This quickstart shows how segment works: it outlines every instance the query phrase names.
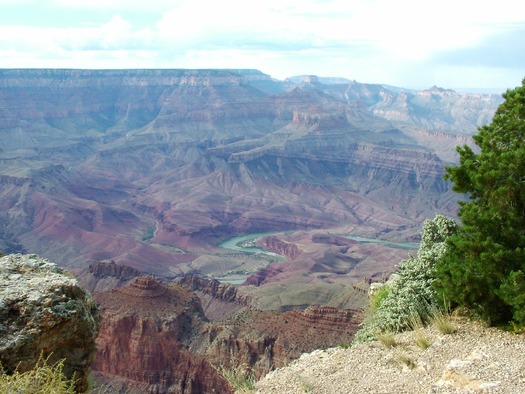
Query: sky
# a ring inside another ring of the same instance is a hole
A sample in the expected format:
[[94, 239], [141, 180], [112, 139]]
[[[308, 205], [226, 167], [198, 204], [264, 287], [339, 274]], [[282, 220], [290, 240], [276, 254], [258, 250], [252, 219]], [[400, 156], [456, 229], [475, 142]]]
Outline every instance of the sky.
[[424, 89], [435, 85], [446, 88], [502, 92], [508, 88], [518, 87], [525, 76], [525, 14], [520, 0], [394, 0], [139, 0], [0, 0], [0, 68], [73, 68], [96, 69], [149, 68], [241, 68], [257, 69], [279, 80], [298, 75], [315, 75], [323, 77], [341, 77], [365, 83], [379, 83], [408, 88]]

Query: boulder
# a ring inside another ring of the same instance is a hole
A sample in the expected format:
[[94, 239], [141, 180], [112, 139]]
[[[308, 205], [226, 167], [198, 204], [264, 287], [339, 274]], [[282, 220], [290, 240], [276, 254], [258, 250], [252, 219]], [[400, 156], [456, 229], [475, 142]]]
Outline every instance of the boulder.
[[63, 371], [67, 378], [77, 380], [77, 390], [81, 392], [87, 390], [87, 378], [95, 353], [95, 338], [98, 332], [99, 322], [98, 308], [90, 294], [78, 285], [77, 281], [56, 265], [48, 260], [40, 258], [36, 255], [23, 255], [18, 254], [0, 257], [0, 362], [5, 372], [10, 373], [16, 370], [23, 372], [33, 368], [41, 356], [48, 358], [49, 365], [65, 358]]

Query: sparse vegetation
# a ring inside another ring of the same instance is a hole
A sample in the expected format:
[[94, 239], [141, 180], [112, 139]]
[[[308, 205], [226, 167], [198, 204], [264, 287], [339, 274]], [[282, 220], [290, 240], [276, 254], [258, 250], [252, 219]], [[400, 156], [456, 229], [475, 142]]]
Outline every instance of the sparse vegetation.
[[23, 372], [16, 371], [12, 374], [7, 374], [2, 370], [0, 374], [0, 393], [6, 393], [59, 394], [72, 394], [76, 393], [75, 388], [75, 382], [72, 380], [67, 380], [63, 373], [64, 359], [53, 365], [49, 365], [47, 359], [41, 357], [35, 367], [29, 371]]
[[430, 314], [430, 323], [439, 330], [442, 334], [451, 334], [456, 332], [457, 328], [453, 321], [449, 308], [445, 307], [446, 308], [440, 308], [434, 305], [431, 309]]
[[419, 314], [414, 314], [409, 319], [409, 323], [410, 329], [414, 332], [415, 338], [415, 343], [420, 349], [426, 350], [431, 344], [430, 340], [424, 333], [424, 324]]
[[404, 365], [411, 369], [415, 368], [417, 365], [416, 361], [412, 357], [408, 355], [403, 353], [404, 354], [400, 354], [397, 358], [397, 361], [402, 365]]
[[249, 369], [246, 365], [242, 364], [236, 364], [235, 360], [231, 359], [229, 367], [222, 365], [218, 367], [214, 367], [217, 371], [230, 385], [237, 393], [250, 393], [254, 392], [255, 388], [255, 384], [256, 380], [253, 371]]
[[431, 346], [431, 342], [429, 338], [425, 336], [422, 329], [419, 329], [414, 331], [415, 335], [415, 344], [420, 348], [424, 350], [425, 350]]
[[512, 331], [516, 334], [525, 334], [525, 325], [520, 326], [515, 323], [516, 322], [511, 322], [512, 326]]
[[376, 334], [376, 339], [384, 345], [385, 347], [390, 348], [396, 346], [397, 344], [395, 336], [395, 333], [391, 331], [384, 331]]
[[307, 380], [306, 379], [306, 378], [299, 374], [294, 374], [295, 377], [298, 382], [299, 382], [304, 393], [310, 393], [314, 392], [315, 388], [315, 385]]

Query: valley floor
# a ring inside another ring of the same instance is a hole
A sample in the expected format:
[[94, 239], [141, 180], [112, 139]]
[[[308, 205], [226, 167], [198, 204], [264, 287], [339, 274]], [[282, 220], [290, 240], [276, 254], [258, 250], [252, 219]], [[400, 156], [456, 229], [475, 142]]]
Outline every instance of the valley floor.
[[476, 321], [470, 321], [463, 318], [456, 321], [457, 331], [448, 335], [442, 334], [433, 327], [420, 329], [417, 335], [426, 338], [431, 345], [425, 350], [416, 345], [416, 332], [408, 332], [396, 335], [396, 346], [387, 348], [379, 342], [356, 345], [349, 349], [337, 348], [305, 354], [298, 360], [286, 367], [272, 372], [256, 384], [257, 393], [331, 393], [434, 393], [525, 393], [525, 371], [523, 359], [525, 352], [525, 336], [513, 334], [493, 328], [488, 328]]

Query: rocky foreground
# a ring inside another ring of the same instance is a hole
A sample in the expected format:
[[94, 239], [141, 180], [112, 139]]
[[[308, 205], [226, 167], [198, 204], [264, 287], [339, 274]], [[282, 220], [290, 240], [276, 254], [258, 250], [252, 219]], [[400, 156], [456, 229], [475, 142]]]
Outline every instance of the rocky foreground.
[[76, 378], [76, 388], [81, 392], [85, 391], [91, 363], [95, 354], [95, 338], [98, 332], [99, 320], [98, 309], [91, 295], [78, 285], [77, 281], [56, 265], [48, 260], [40, 258], [36, 255], [18, 255], [0, 257], [0, 364], [5, 373], [24, 372], [33, 368], [41, 356], [51, 365], [64, 358], [64, 373], [68, 379]]
[[[422, 329], [417, 332], [407, 332], [396, 336], [396, 345], [388, 348], [379, 342], [356, 345], [349, 349], [336, 348], [305, 354], [298, 360], [287, 367], [273, 371], [255, 385], [258, 393], [357, 393], [525, 393], [525, 371], [523, 357], [525, 353], [525, 336], [505, 332], [495, 328], [489, 328], [478, 322], [461, 319], [455, 322], [457, 329], [455, 333], [446, 335], [433, 328]], [[418, 337], [426, 338], [430, 344], [427, 349], [423, 349], [415, 344]]]

